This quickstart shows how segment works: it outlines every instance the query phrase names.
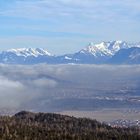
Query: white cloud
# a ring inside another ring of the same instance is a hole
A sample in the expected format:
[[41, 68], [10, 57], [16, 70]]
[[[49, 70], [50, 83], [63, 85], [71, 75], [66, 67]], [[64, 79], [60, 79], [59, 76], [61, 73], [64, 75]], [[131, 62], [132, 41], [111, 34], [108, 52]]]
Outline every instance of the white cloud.
[[[89, 0], [83, 0], [85, 1], [78, 0], [72, 1], [74, 0], [52, 0], [54, 1], [47, 0], [27, 1], [21, 1], [17, 0], [15, 4], [8, 10], [2, 11], [4, 12], [0, 14], [7, 15], [18, 17], [33, 18], [51, 18], [51, 16], [58, 17], [71, 17], [72, 19], [73, 15], [75, 18], [79, 16], [80, 18], [84, 18], [101, 20], [113, 18], [113, 16], [122, 18], [126, 18], [129, 14], [129, 16], [133, 16], [138, 13], [140, 12], [140, 2], [137, 0], [133, 1], [133, 2], [129, 0], [119, 1], [121, 0], [116, 1], [108, 0], [105, 1], [101, 0], [97, 1]], [[127, 15], [124, 15], [123, 12], [127, 12]]]

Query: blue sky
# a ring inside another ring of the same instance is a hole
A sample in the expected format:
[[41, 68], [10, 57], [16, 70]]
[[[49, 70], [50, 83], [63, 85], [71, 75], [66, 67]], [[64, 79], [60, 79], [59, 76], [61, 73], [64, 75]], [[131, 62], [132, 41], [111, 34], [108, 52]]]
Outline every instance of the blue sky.
[[71, 53], [77, 51], [82, 48], [86, 46], [90, 42], [97, 43], [102, 41], [119, 40], [124, 40], [130, 42], [139, 42], [140, 30], [140, 1], [138, 0], [100, 0], [0, 0], [0, 48], [1, 50], [5, 49], [23, 47], [40, 47], [47, 48], [51, 52], [55, 54]]

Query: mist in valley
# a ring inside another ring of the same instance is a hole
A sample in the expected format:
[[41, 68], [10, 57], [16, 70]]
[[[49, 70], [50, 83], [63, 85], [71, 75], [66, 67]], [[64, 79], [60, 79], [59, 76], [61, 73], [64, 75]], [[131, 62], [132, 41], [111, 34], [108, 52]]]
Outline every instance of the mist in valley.
[[[120, 111], [132, 110], [139, 111], [140, 109], [140, 65], [132, 65], [134, 66], [126, 65], [117, 66], [115, 65], [48, 65], [44, 64], [36, 65], [4, 65], [0, 64], [0, 106], [1, 114], [6, 112], [10, 113], [22, 110], [28, 110], [38, 112], [70, 112], [77, 111], [82, 112], [87, 111], [91, 112], [109, 110], [122, 110]], [[90, 115], [87, 116], [90, 117]]]

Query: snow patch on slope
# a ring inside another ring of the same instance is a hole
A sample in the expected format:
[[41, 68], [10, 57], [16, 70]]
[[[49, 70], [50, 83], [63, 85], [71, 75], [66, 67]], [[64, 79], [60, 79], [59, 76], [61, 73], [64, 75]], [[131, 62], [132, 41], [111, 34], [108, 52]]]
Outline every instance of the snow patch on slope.
[[115, 55], [115, 53], [119, 51], [121, 49], [127, 49], [133, 47], [140, 47], [140, 43], [132, 44], [130, 44], [124, 41], [110, 41], [108, 42], [102, 42], [98, 44], [95, 44], [91, 42], [86, 48], [82, 49], [79, 53], [90, 54], [96, 56], [94, 57], [106, 56], [110, 57], [114, 55]]

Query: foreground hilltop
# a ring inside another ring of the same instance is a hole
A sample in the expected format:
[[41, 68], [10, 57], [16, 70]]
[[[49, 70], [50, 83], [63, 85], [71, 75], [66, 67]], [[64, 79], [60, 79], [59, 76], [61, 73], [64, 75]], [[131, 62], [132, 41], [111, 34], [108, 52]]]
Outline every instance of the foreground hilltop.
[[67, 54], [59, 56], [54, 55], [50, 53], [45, 49], [39, 48], [24, 48], [12, 49], [0, 52], [0, 63], [9, 64], [36, 64], [40, 63], [55, 64], [67, 64], [71, 63], [78, 64], [140, 64], [140, 43], [131, 43], [131, 44], [124, 41], [111, 41], [109, 42], [102, 42], [98, 44], [91, 43], [86, 47], [79, 51], [72, 54]]
[[35, 113], [23, 111], [18, 113], [11, 117], [5, 116], [1, 116], [0, 119], [0, 139], [3, 140], [129, 140], [136, 140], [140, 139], [140, 130], [137, 128], [113, 128], [105, 124], [102, 124], [96, 121], [97, 120], [92, 120], [84, 118], [78, 118], [61, 115], [57, 114], [47, 113]]

